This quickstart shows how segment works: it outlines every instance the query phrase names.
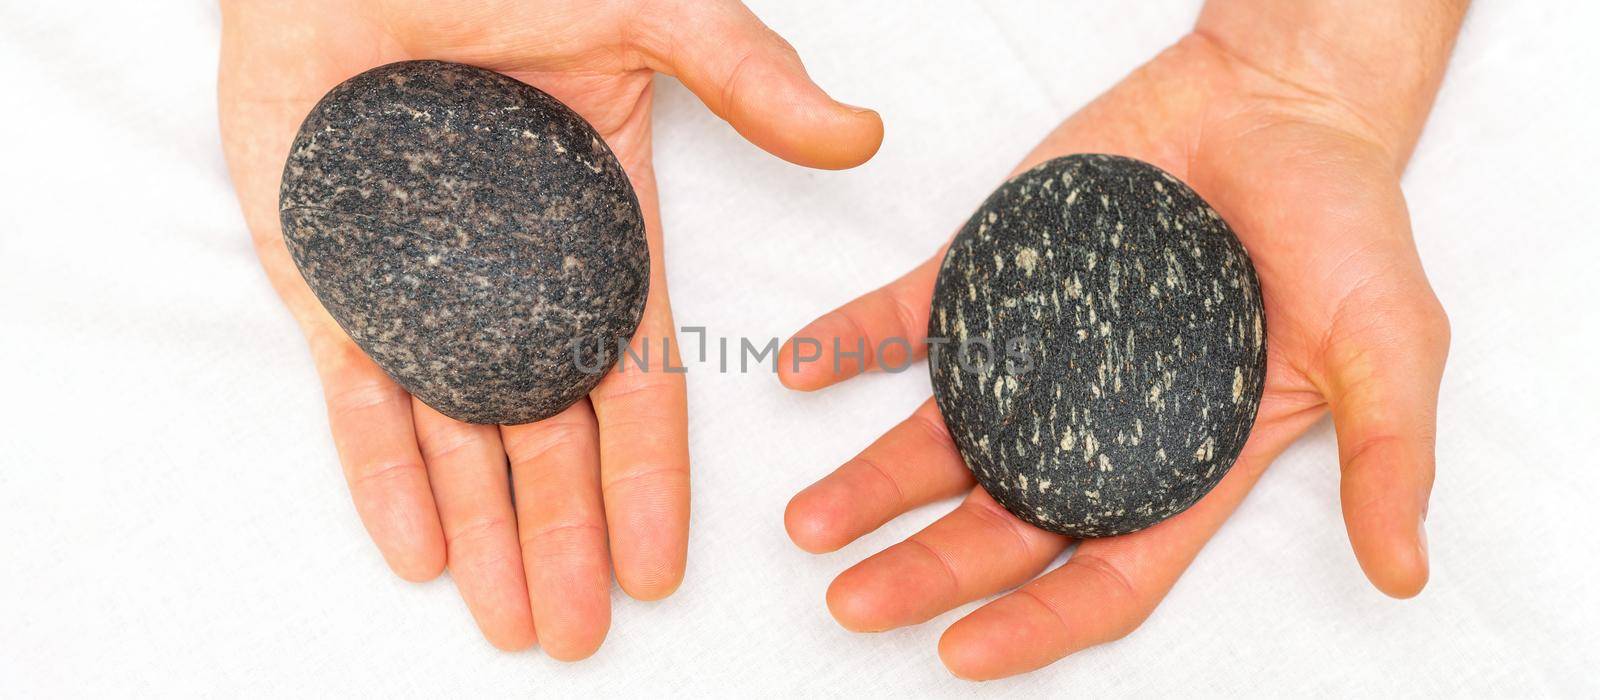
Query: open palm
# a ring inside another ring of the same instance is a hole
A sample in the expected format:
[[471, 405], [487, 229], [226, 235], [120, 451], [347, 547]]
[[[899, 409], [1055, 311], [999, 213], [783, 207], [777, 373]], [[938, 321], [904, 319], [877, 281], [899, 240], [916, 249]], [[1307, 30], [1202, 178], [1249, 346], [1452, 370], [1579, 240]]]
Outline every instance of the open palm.
[[[1433, 474], [1434, 412], [1448, 341], [1448, 325], [1420, 267], [1398, 181], [1410, 143], [1339, 103], [1254, 67], [1213, 39], [1196, 33], [1182, 40], [1060, 126], [1023, 161], [1017, 172], [1069, 153], [1113, 153], [1149, 161], [1189, 183], [1229, 221], [1250, 253], [1261, 280], [1269, 327], [1267, 384], [1253, 432], [1233, 469], [1213, 491], [1189, 510], [1152, 528], [1122, 536], [1082, 541], [1062, 567], [1040, 574], [1072, 541], [1030, 526], [1002, 509], [971, 479], [932, 399], [852, 460], [793, 498], [784, 519], [792, 540], [810, 552], [834, 551], [916, 506], [965, 493], [962, 505], [922, 531], [842, 572], [828, 589], [828, 605], [842, 625], [867, 632], [921, 623], [962, 604], [1016, 588], [951, 625], [939, 644], [944, 663], [964, 678], [994, 678], [1037, 668], [1078, 650], [1122, 637], [1145, 619], [1274, 458], [1331, 407], [1342, 461], [1342, 504], [1351, 541], [1362, 568], [1378, 588], [1397, 597], [1415, 595], [1427, 581], [1427, 560], [1422, 525]], [[822, 317], [795, 335], [831, 347], [880, 346], [885, 338], [906, 338], [921, 347], [942, 250], [907, 275]], [[782, 382], [794, 389], [816, 390], [879, 364], [900, 366], [905, 357], [835, 360], [826, 350], [821, 361], [796, 366], [788, 355], [779, 362]]]
[[836, 103], [810, 82], [794, 52], [736, 1], [425, 2], [421, 0], [298, 1], [273, 3], [226, 2], [219, 94], [225, 150], [256, 249], [268, 276], [308, 338], [327, 399], [330, 425], [358, 512], [392, 569], [407, 580], [430, 580], [447, 566], [484, 634], [496, 646], [517, 650], [539, 641], [547, 653], [562, 660], [586, 657], [598, 648], [610, 625], [610, 578], [636, 599], [656, 599], [672, 593], [684, 573], [689, 513], [685, 389], [682, 375], [661, 371], [677, 357], [656, 352], [646, 371], [613, 372], [584, 400], [548, 420], [517, 426], [483, 426], [454, 421], [411, 397], [369, 360], [318, 304], [288, 256], [278, 221], [277, 196], [280, 175], [298, 124], [327, 89], [366, 69], [395, 61], [426, 58], [463, 62], [506, 73], [552, 94], [590, 121], [618, 157], [639, 196], [651, 257], [649, 297], [634, 345], [675, 338], [664, 273], [661, 229], [651, 157], [651, 81], [656, 70], [675, 75], [750, 141], [779, 156], [812, 167], [844, 168], [869, 159], [882, 137], [878, 115]]

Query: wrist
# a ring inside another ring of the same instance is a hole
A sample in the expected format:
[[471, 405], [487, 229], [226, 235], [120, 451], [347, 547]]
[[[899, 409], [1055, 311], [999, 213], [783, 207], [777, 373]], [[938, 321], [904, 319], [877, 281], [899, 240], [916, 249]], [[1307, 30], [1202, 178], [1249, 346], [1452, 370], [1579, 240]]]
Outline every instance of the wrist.
[[1419, 136], [1444, 73], [1468, 0], [1420, 0], [1397, 3], [1390, 0], [1351, 0], [1347, 2], [1283, 2], [1279, 0], [1209, 0], [1197, 21], [1193, 34], [1243, 70], [1257, 74], [1294, 99], [1323, 104], [1330, 117], [1347, 121], [1346, 127], [1376, 141], [1403, 163]]

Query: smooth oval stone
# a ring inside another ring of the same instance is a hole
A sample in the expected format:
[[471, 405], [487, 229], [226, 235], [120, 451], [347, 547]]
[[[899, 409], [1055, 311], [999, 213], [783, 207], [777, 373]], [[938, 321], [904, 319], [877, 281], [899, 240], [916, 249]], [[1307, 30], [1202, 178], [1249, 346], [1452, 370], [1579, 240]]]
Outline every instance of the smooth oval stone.
[[320, 100], [301, 126], [283, 175], [280, 208], [284, 236], [293, 258], [315, 295], [352, 339], [404, 389], [447, 416], [468, 422], [518, 424], [550, 417], [587, 395], [616, 361], [619, 343], [631, 338], [641, 318], [648, 288], [649, 256], [638, 201], [622, 166], [592, 127], [559, 101], [529, 85], [488, 70], [433, 60], [384, 65], [341, 83]]
[[1147, 527], [1187, 509], [1220, 481], [1237, 457], [1252, 426], [1263, 388], [1266, 344], [1263, 309], [1257, 276], [1243, 246], [1221, 217], [1185, 184], [1152, 165], [1120, 156], [1076, 155], [1051, 160], [1003, 184], [954, 237], [938, 275], [929, 324], [929, 337], [948, 339], [930, 361], [935, 397], [961, 455], [984, 488], [1011, 513], [1041, 528], [1078, 537], [1113, 536]]

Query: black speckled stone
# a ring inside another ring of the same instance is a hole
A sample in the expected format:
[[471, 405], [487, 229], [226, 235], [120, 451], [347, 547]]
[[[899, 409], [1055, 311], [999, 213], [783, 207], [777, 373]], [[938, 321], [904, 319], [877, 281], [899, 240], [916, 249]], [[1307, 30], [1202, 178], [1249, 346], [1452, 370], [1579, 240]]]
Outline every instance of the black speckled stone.
[[433, 60], [388, 64], [352, 78], [331, 90], [308, 115], [294, 142], [282, 179], [280, 214], [287, 247], [315, 295], [356, 343], [406, 390], [446, 415], [467, 422], [517, 424], [548, 418], [585, 396], [616, 361], [618, 342], [631, 338], [641, 318], [648, 288], [649, 258], [640, 208], [624, 169], [590, 125], [555, 98], [514, 79], [479, 68]]
[[[1019, 518], [1045, 529], [1078, 537], [1113, 536], [1150, 526], [1187, 509], [1220, 481], [1240, 452], [1256, 416], [1265, 376], [1266, 333], [1258, 279], [1245, 250], [1222, 218], [1186, 185], [1148, 163], [1115, 156], [1077, 155], [1051, 160], [1007, 182], [990, 197], [955, 237], [939, 272], [929, 325], [930, 337], [949, 339], [930, 364], [935, 396], [956, 443], [976, 478], [996, 500]], [[988, 339], [996, 350], [991, 355], [979, 339]]]

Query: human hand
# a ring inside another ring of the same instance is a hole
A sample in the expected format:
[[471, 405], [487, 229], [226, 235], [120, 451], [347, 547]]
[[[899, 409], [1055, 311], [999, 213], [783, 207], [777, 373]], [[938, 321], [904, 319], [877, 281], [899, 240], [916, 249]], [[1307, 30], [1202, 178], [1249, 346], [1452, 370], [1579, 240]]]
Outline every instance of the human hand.
[[467, 63], [507, 73], [562, 100], [592, 124], [614, 152], [633, 182], [644, 218], [652, 265], [648, 301], [633, 345], [675, 337], [664, 274], [661, 227], [651, 157], [651, 84], [654, 71], [675, 75], [749, 141], [789, 161], [818, 168], [849, 168], [871, 157], [882, 138], [879, 116], [835, 102], [809, 81], [794, 50], [735, 0], [475, 2], [402, 0], [296, 1], [271, 3], [225, 2], [219, 98], [225, 153], [264, 270], [308, 339], [325, 392], [329, 421], [357, 511], [392, 570], [409, 581], [431, 580], [447, 565], [484, 635], [499, 648], [520, 649], [539, 641], [549, 656], [580, 659], [596, 651], [609, 628], [611, 572], [626, 593], [643, 601], [666, 597], [678, 586], [684, 571], [689, 512], [685, 390], [682, 374], [662, 371], [678, 357], [657, 352], [646, 371], [611, 372], [584, 401], [545, 421], [517, 426], [473, 425], [452, 420], [411, 397], [366, 357], [317, 302], [295, 268], [282, 239], [278, 213], [278, 181], [299, 123], [328, 88], [367, 69], [394, 61], [429, 58]]
[[[932, 399], [852, 460], [792, 498], [784, 518], [794, 543], [815, 554], [835, 550], [917, 506], [964, 493], [962, 504], [924, 530], [840, 573], [827, 591], [827, 604], [838, 622], [854, 631], [878, 631], [924, 622], [962, 604], [1013, 589], [951, 625], [938, 644], [942, 660], [957, 676], [985, 680], [1032, 670], [1087, 647], [1121, 638], [1143, 622], [1276, 456], [1330, 408], [1334, 416], [1342, 464], [1341, 500], [1350, 539], [1360, 565], [1376, 587], [1397, 598], [1418, 594], [1429, 575], [1423, 523], [1434, 471], [1435, 408], [1449, 337], [1448, 323], [1423, 274], [1398, 180], [1424, 118], [1461, 14], [1444, 17], [1433, 66], [1376, 63], [1339, 68], [1333, 59], [1302, 73], [1287, 54], [1306, 46], [1293, 40], [1243, 45], [1239, 11], [1249, 0], [1209, 5], [1195, 31], [1064, 123], [1024, 160], [1017, 173], [1056, 156], [1083, 152], [1120, 154], [1149, 161], [1190, 184], [1232, 224], [1258, 268], [1269, 325], [1267, 384], [1253, 431], [1230, 474], [1198, 504], [1168, 521], [1125, 536], [1084, 540], [1061, 568], [1039, 575], [1072, 541], [1015, 519], [973, 482]], [[902, 337], [922, 351], [942, 250], [907, 275], [814, 321], [794, 336], [822, 342], [821, 359], [795, 365], [796, 342], [786, 343], [779, 364], [782, 383], [794, 389], [815, 390], [875, 367], [907, 364]], [[1318, 18], [1252, 9], [1315, 36]], [[847, 352], [863, 341], [881, 357], [834, 358], [835, 338]]]

